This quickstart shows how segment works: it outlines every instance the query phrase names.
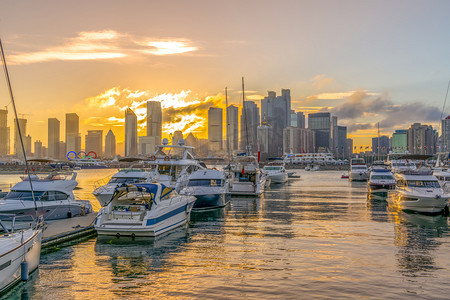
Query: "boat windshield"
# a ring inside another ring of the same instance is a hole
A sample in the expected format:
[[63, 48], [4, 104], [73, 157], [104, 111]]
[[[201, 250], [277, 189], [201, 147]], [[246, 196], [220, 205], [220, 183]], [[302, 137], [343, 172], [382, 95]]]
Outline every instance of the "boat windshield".
[[413, 180], [408, 180], [407, 183], [408, 187], [415, 187], [436, 188], [440, 188], [439, 182], [435, 180], [431, 181]]
[[374, 175], [370, 177], [373, 179], [394, 179], [392, 175]]
[[265, 165], [264, 170], [281, 170], [281, 166], [266, 166]]
[[[5, 197], [4, 199], [14, 200], [33, 201], [33, 199], [31, 191], [21, 191], [11, 190]], [[43, 192], [35, 191], [34, 194], [36, 200], [39, 201], [42, 196], [45, 193]]]
[[210, 186], [214, 187], [218, 186], [222, 186], [222, 180], [218, 179], [195, 179], [189, 181], [188, 186]]
[[127, 184], [138, 183], [144, 180], [143, 178], [133, 177], [112, 177], [109, 182], [110, 183]]

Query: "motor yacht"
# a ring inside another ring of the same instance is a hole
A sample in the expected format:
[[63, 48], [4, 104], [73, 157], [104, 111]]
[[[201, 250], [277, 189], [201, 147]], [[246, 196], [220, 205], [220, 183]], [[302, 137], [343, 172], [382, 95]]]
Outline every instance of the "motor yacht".
[[234, 195], [257, 196], [261, 195], [264, 191], [266, 185], [270, 184], [270, 179], [268, 178], [266, 173], [259, 169], [259, 165], [256, 157], [249, 155], [242, 155], [235, 158], [234, 162], [231, 166], [231, 170], [233, 174], [233, 180], [231, 184], [231, 194]]
[[396, 174], [397, 186], [395, 190], [390, 191], [388, 199], [389, 204], [400, 208], [404, 210], [408, 210], [423, 213], [439, 213], [445, 210], [450, 195], [445, 194], [436, 177], [432, 174], [431, 170], [417, 170], [415, 171], [406, 171]]
[[70, 161], [73, 163], [73, 168], [82, 169], [103, 169], [108, 168], [108, 165], [104, 162], [98, 159], [92, 158], [81, 158]]
[[381, 196], [386, 196], [389, 190], [395, 189], [396, 181], [392, 173], [388, 169], [380, 168], [373, 168], [370, 174], [368, 181], [368, 186], [369, 192], [373, 194], [377, 194]]
[[94, 227], [99, 235], [125, 236], [140, 237], [138, 236], [154, 237], [170, 230], [188, 223], [190, 218], [190, 213], [195, 201], [195, 197], [188, 195], [180, 195], [172, 188], [159, 183], [143, 183], [117, 187], [113, 197], [108, 205], [100, 209], [95, 222]]
[[77, 174], [74, 172], [70, 174], [65, 173], [63, 174], [57, 173], [23, 176], [21, 181], [14, 185], [5, 197], [0, 200], [0, 213], [5, 213], [22, 215], [43, 216], [45, 220], [61, 219], [86, 214], [92, 211], [92, 207], [89, 201], [75, 200], [73, 189], [78, 185], [76, 178]]
[[448, 170], [443, 170], [439, 171], [433, 171], [433, 175], [436, 177], [445, 193], [450, 193], [450, 171]]
[[265, 171], [268, 177], [271, 181], [271, 183], [284, 183], [288, 181], [288, 173], [286, 172], [285, 165], [282, 159], [281, 158], [279, 159], [270, 159], [270, 160], [269, 164], [268, 164], [263, 167], [263, 171]]
[[349, 180], [352, 181], [367, 181], [369, 176], [369, 172], [367, 167], [364, 161], [364, 159], [360, 158], [353, 158], [351, 160], [349, 174]]
[[[17, 283], [21, 280], [28, 279], [28, 276], [38, 267], [40, 259], [41, 244], [43, 225], [42, 218], [36, 219], [36, 222], [32, 222], [27, 228], [15, 230], [16, 218], [19, 218], [14, 215], [0, 215], [0, 295]], [[11, 227], [5, 224], [10, 220]]]
[[231, 198], [229, 183], [226, 172], [215, 169], [206, 169], [204, 170], [197, 170], [192, 173], [189, 178], [188, 186], [182, 190], [181, 194], [186, 194], [193, 195], [196, 199], [193, 210], [197, 210], [217, 208], [226, 206], [229, 202]]
[[116, 187], [123, 185], [133, 184], [140, 183], [152, 183], [152, 175], [150, 169], [140, 168], [128, 168], [126, 169], [122, 169], [112, 176], [108, 182], [104, 185], [104, 180], [99, 181], [94, 184], [95, 188], [93, 194], [99, 202], [101, 206], [105, 206], [111, 200], [114, 193]]

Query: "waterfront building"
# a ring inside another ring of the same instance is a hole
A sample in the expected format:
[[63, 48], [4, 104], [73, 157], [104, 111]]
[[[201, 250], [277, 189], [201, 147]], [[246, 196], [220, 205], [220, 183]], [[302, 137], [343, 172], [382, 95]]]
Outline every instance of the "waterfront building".
[[81, 150], [81, 135], [79, 131], [79, 116], [75, 113], [68, 113], [66, 114], [65, 125], [65, 142], [66, 140], [65, 148], [65, 153], [62, 158], [66, 157], [66, 156], [69, 151], [73, 151], [78, 154]]
[[[60, 159], [60, 121], [56, 118], [48, 118], [48, 157], [56, 159]], [[22, 135], [25, 136], [24, 132]]]
[[273, 142], [272, 144], [273, 138], [273, 129], [271, 125], [264, 119], [261, 124], [261, 125], [257, 127], [257, 138], [259, 150], [261, 154], [269, 155], [273, 153]]
[[337, 116], [332, 116], [331, 119], [331, 141], [330, 148], [331, 152], [337, 155], [338, 149], [339, 148], [338, 143], [338, 120]]
[[314, 152], [315, 140], [315, 134], [312, 130], [308, 129], [289, 126], [283, 130], [283, 153], [310, 153]]
[[338, 132], [337, 137], [336, 154], [336, 159], [339, 159], [348, 157], [347, 144], [347, 127], [345, 126], [337, 126], [337, 130]]
[[111, 158], [115, 156], [116, 156], [116, 139], [114, 134], [110, 128], [105, 138], [105, 149], [104, 156], [107, 158]]
[[161, 102], [157, 101], [147, 101], [147, 136], [150, 137], [154, 137], [155, 143], [158, 145], [162, 144], [161, 143], [162, 131], [162, 113]]
[[242, 111], [241, 115], [240, 146], [239, 148], [244, 151], [246, 151], [249, 145], [251, 149], [251, 152], [255, 152], [257, 149], [257, 127], [260, 123], [260, 118], [258, 106], [252, 101], [245, 101]]
[[210, 153], [217, 153], [223, 151], [223, 109], [215, 107], [210, 107], [208, 111], [208, 144]]
[[[182, 131], [178, 130], [174, 132], [172, 136], [172, 145], [179, 145], [180, 138], [181, 139], [183, 139], [183, 135]], [[176, 155], [182, 155], [183, 151], [180, 149], [175, 149], [177, 148], [173, 149], [173, 154]]]
[[393, 153], [406, 153], [408, 149], [407, 136], [407, 130], [396, 130], [393, 134], [391, 140], [391, 148]]
[[34, 144], [34, 157], [37, 158], [42, 158], [44, 157], [43, 153], [43, 149], [42, 142], [40, 140], [36, 140]]
[[303, 112], [297, 112], [297, 127], [302, 128], [306, 128], [305, 119], [305, 114], [304, 116]]
[[230, 149], [231, 151], [240, 149], [239, 148], [239, 143], [238, 145], [239, 137], [239, 126], [238, 111], [238, 107], [234, 106], [235, 105], [230, 105], [227, 109], [227, 129], [226, 127], [227, 135], [227, 140], [229, 143]]
[[450, 115], [443, 119], [442, 122], [442, 128], [441, 145], [441, 149], [438, 150], [441, 152], [445, 152], [450, 151]]
[[137, 117], [133, 111], [129, 108], [127, 108], [125, 112], [125, 156], [136, 156], [138, 153], [138, 148], [137, 127]]
[[141, 136], [137, 138], [139, 139], [138, 146], [138, 154], [141, 155], [145, 155], [149, 156], [153, 154], [155, 152], [156, 146], [157, 145], [156, 142], [157, 137], [151, 136]]
[[379, 136], [381, 137], [376, 137], [372, 138], [372, 150], [376, 156], [377, 155], [379, 154], [382, 155], [387, 155], [387, 154], [389, 151], [389, 137], [387, 136]]
[[407, 132], [408, 151], [413, 154], [431, 155], [435, 153], [437, 144], [438, 137], [437, 136], [437, 132], [433, 129], [431, 125], [423, 125], [419, 123], [413, 123]]
[[92, 151], [96, 153], [97, 157], [101, 157], [103, 153], [102, 154], [103, 144], [103, 131], [101, 130], [88, 130], [86, 135], [85, 138], [85, 150], [86, 154], [87, 154]]
[[[66, 143], [64, 141], [60, 141], [59, 144], [59, 157], [62, 161], [63, 160], [67, 159], [67, 152], [65, 151], [66, 147]], [[31, 142], [31, 136], [30, 138], [30, 144]], [[31, 147], [30, 148], [31, 150]]]
[[[14, 154], [19, 158], [23, 158], [23, 153], [19, 135], [19, 132], [17, 128], [17, 122], [15, 118], [14, 121], [14, 126], [15, 130], [14, 139]], [[19, 118], [18, 121], [20, 127], [20, 131], [22, 135], [22, 136], [26, 136], [27, 130], [27, 119]]]
[[9, 154], [9, 146], [10, 148], [9, 141], [9, 128], [7, 124], [8, 109], [0, 109], [0, 156], [5, 156]]
[[353, 155], [353, 140], [349, 138], [347, 138], [346, 141], [346, 146], [347, 152], [346, 156], [347, 158], [351, 158]]
[[328, 111], [323, 113], [314, 113], [308, 114], [308, 129], [313, 130], [315, 134], [316, 150], [315, 152], [319, 152], [319, 150], [325, 150], [330, 149], [332, 136], [331, 127], [331, 115]]

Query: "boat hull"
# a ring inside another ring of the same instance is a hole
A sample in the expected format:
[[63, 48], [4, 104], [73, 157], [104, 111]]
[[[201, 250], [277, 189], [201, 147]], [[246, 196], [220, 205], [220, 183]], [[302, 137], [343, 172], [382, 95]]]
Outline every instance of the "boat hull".
[[272, 183], [276, 184], [285, 183], [288, 181], [288, 174], [286, 173], [279, 173], [277, 174], [269, 174], [268, 177], [270, 178], [271, 182]]
[[43, 205], [37, 204], [37, 212], [34, 206], [30, 201], [22, 201], [18, 200], [13, 202], [24, 202], [20, 209], [16, 203], [14, 208], [9, 205], [4, 205], [4, 202], [0, 207], [0, 213], [22, 215], [39, 216], [43, 216], [45, 220], [53, 220], [69, 218], [74, 216], [83, 215], [87, 214], [91, 212], [91, 204], [87, 201], [83, 201], [83, 203], [59, 204], [58, 203], [54, 204]]
[[369, 176], [367, 172], [350, 172], [349, 176], [349, 180], [352, 181], [367, 181]]
[[193, 210], [200, 210], [218, 208], [226, 206], [229, 202], [232, 196], [228, 193], [222, 193], [220, 194], [212, 194], [194, 195], [196, 199], [195, 203], [193, 207]]
[[388, 202], [392, 205], [406, 211], [410, 211], [429, 214], [435, 214], [442, 213], [445, 209], [448, 203], [448, 197], [424, 196], [409, 195], [405, 195], [401, 193], [391, 193], [388, 198]]

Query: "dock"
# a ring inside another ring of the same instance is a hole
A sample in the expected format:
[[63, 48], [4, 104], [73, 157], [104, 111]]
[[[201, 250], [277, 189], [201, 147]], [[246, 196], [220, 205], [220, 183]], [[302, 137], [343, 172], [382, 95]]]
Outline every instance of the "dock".
[[45, 252], [50, 248], [59, 246], [65, 243], [75, 240], [83, 238], [89, 238], [97, 235], [93, 225], [97, 215], [95, 212], [89, 214], [85, 216], [79, 216], [67, 219], [60, 220], [48, 222], [45, 229], [43, 233], [42, 242], [42, 251]]

